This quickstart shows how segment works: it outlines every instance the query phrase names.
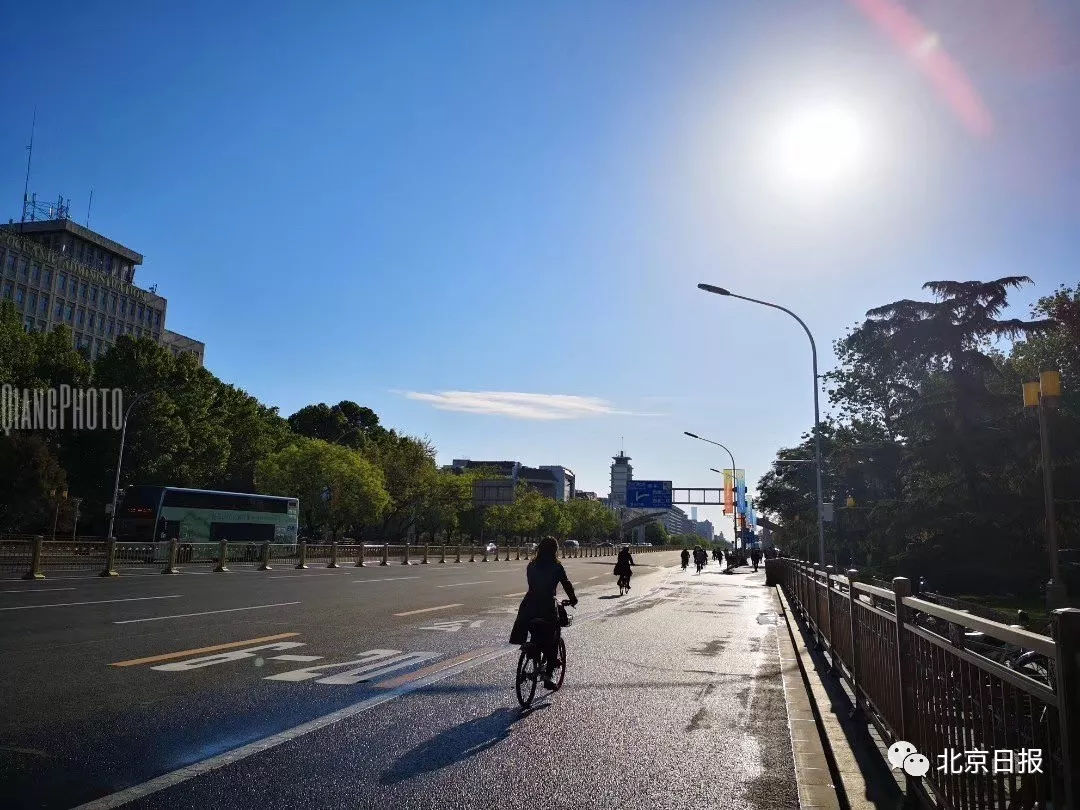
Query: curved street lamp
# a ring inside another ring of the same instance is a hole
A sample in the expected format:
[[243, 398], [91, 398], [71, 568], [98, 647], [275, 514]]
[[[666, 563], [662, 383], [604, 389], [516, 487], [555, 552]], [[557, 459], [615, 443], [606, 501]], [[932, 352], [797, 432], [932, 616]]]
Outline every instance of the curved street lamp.
[[117, 505], [119, 482], [121, 473], [128, 421], [132, 410], [138, 402], [148, 396], [147, 391], [135, 397], [126, 409], [124, 416], [119, 450], [114, 481], [114, 485], [107, 537], [112, 539], [113, 535]]
[[[732, 474], [733, 486], [735, 485], [736, 467], [736, 463], [733, 455], [727, 447], [720, 443], [697, 435], [688, 431], [684, 431], [685, 436], [712, 444], [721, 448], [727, 452], [731, 460], [732, 466]], [[739, 545], [738, 522], [738, 514], [737, 509], [733, 509], [733, 548], [738, 549]], [[722, 474], [722, 472], [713, 468], [709, 468], [716, 472]]]
[[810, 341], [812, 357], [814, 413], [814, 427], [817, 505], [818, 519], [818, 541], [819, 563], [825, 564], [824, 523], [824, 514], [822, 488], [820, 426], [817, 355], [816, 345], [813, 335], [803, 320], [791, 310], [777, 304], [736, 294], [724, 288], [709, 284], [700, 283], [696, 286], [704, 291], [719, 295], [736, 298], [776, 309], [786, 313], [796, 320], [802, 327]]

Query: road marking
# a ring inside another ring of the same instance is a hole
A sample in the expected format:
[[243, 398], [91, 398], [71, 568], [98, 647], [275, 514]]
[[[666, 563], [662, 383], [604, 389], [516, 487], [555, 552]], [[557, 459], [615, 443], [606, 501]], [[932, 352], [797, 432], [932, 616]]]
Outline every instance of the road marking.
[[448, 609], [461, 606], [464, 604], [462, 603], [455, 603], [446, 605], [414, 610], [392, 614], [396, 617], [402, 617]]
[[439, 588], [446, 588], [463, 586], [479, 584], [485, 584], [490, 583], [495, 581], [491, 580], [488, 580], [486, 581], [476, 581], [472, 582], [456, 583], [444, 585], [439, 585], [435, 587]]
[[256, 653], [263, 650], [273, 650], [278, 651], [292, 649], [305, 646], [305, 642], [291, 641], [281, 641], [273, 643], [222, 652], [207, 656], [177, 662], [162, 664], [150, 667], [154, 670], [168, 672], [182, 672], [257, 657]]
[[417, 627], [421, 630], [432, 630], [450, 632], [457, 632], [466, 627], [478, 627], [482, 625], [485, 620], [479, 620], [461, 619], [451, 621], [439, 622], [432, 625]]
[[[267, 680], [294, 682], [316, 679], [317, 683], [336, 685], [354, 685], [435, 657], [437, 653], [424, 652], [404, 653], [398, 650], [382, 649], [364, 651], [357, 660], [323, 664], [289, 671], [266, 677]], [[351, 669], [330, 675], [326, 670], [340, 667], [354, 667]]]
[[86, 601], [70, 603], [57, 603], [38, 605], [33, 605], [6, 607], [0, 608], [0, 611], [5, 611], [70, 606], [75, 606], [116, 603], [138, 601], [177, 598], [181, 598], [183, 595], [167, 595], [165, 596], [139, 597], [108, 600]]
[[297, 636], [299, 632], [287, 632], [274, 635], [261, 637], [248, 640], [232, 642], [153, 656], [113, 663], [109, 666], [120, 667], [125, 667], [158, 662], [200, 654], [232, 649], [249, 645], [275, 641]]
[[469, 662], [483, 655], [492, 653], [505, 654], [504, 650], [500, 648], [482, 648], [461, 655], [454, 658], [441, 661], [416, 671], [374, 684], [373, 686], [380, 689], [394, 689], [452, 667]]
[[496, 598], [509, 598], [523, 596], [527, 593], [525, 592], [519, 592], [517, 593], [505, 594], [499, 597], [493, 597]]
[[284, 655], [273, 656], [268, 660], [272, 660], [303, 663], [309, 663], [316, 660], [320, 660], [323, 656], [316, 655], [314, 656], [300, 655], [282, 654]]
[[291, 602], [275, 603], [237, 608], [198, 612], [156, 617], [150, 617], [128, 620], [114, 621], [113, 623], [118, 625], [145, 622], [217, 614], [250, 610], [293, 605], [301, 604], [300, 600]]
[[419, 579], [419, 576], [406, 576], [404, 577], [395, 577], [372, 579], [363, 579], [353, 580], [354, 583], [381, 582], [385, 582], [405, 580]]
[[600, 578], [600, 575], [596, 575], [598, 576], [589, 577], [586, 581], [591, 581]]
[[385, 694], [377, 695], [278, 733], [244, 745], [79, 806], [76, 810], [110, 810], [236, 762], [365, 712], [399, 697], [453, 676], [467, 669], [517, 652], [517, 648], [501, 649], [477, 656], [456, 665], [446, 662], [447, 668], [388, 690]]
[[33, 588], [13, 589], [0, 591], [0, 593], [35, 593], [55, 591], [66, 591], [77, 590], [73, 587], [68, 587], [64, 588]]

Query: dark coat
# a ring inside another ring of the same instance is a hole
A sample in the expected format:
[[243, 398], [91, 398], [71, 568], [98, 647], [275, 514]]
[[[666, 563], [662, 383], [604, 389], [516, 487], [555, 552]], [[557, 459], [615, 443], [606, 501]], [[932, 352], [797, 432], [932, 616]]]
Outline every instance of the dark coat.
[[530, 622], [534, 619], [541, 619], [556, 622], [558, 617], [555, 596], [557, 586], [561, 584], [569, 599], [577, 601], [573, 587], [566, 574], [564, 567], [557, 560], [543, 561], [537, 559], [530, 562], [526, 569], [528, 589], [520, 604], [510, 637], [511, 644], [519, 645], [527, 642]]
[[629, 551], [625, 549], [620, 551], [614, 570], [614, 574], [618, 576], [627, 576], [632, 575], [632, 571], [631, 566], [635, 565], [633, 558]]

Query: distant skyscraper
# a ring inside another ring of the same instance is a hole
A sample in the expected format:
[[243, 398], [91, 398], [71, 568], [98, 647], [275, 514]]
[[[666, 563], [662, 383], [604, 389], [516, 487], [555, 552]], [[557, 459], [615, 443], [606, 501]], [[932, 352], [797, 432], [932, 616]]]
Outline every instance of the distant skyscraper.
[[611, 506], [626, 506], [627, 485], [632, 480], [632, 467], [630, 463], [631, 457], [627, 456], [623, 450], [614, 458], [611, 467], [611, 485], [609, 502]]

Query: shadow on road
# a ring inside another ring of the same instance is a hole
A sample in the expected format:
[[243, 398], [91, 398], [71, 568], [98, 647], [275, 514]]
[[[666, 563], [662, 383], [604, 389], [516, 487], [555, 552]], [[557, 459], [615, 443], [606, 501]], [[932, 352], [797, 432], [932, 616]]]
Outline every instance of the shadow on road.
[[604, 595], [597, 598], [602, 600], [617, 599], [621, 598], [621, 594], [613, 594], [609, 595]]
[[527, 715], [548, 707], [551, 703], [539, 703], [526, 712], [515, 708], [501, 708], [492, 713], [446, 730], [400, 756], [380, 778], [381, 785], [393, 785], [423, 774], [440, 770], [455, 763], [463, 761], [497, 744], [508, 737], [513, 724]]

